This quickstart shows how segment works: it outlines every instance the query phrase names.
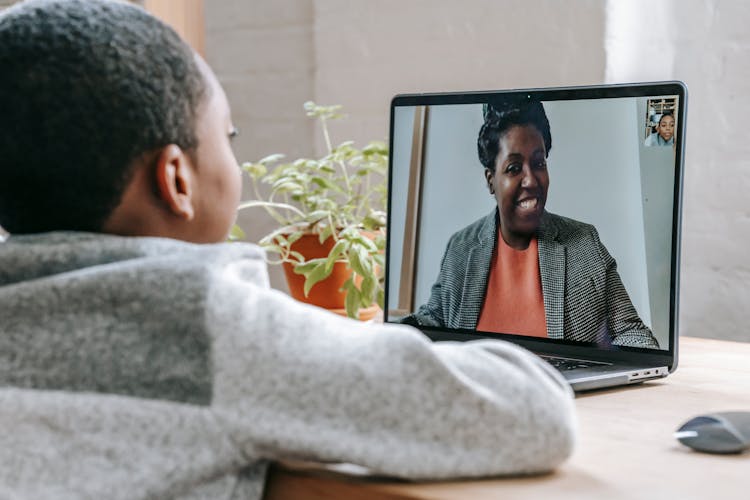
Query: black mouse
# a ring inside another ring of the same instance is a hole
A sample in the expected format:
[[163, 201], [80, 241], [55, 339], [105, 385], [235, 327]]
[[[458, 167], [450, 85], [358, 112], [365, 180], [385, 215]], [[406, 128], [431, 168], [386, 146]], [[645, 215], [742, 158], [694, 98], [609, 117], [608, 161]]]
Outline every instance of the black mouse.
[[697, 416], [691, 419], [681, 426], [675, 433], [675, 437], [683, 444], [697, 451], [723, 454], [740, 453], [750, 447], [750, 411], [733, 411], [716, 413]]

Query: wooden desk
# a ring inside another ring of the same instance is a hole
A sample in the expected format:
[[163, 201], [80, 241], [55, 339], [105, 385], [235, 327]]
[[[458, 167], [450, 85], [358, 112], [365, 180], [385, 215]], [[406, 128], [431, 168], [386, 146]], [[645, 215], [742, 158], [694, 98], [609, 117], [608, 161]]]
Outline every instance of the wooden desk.
[[389, 479], [378, 479], [349, 476], [329, 471], [322, 467], [309, 467], [276, 465], [270, 470], [265, 500], [296, 499], [400, 499], [608, 499], [750, 499], [750, 452], [741, 455], [727, 456], [700, 454], [678, 444], [671, 434], [686, 420], [696, 414], [737, 409], [750, 410], [750, 344], [691, 338], [681, 338], [678, 371], [661, 381], [578, 396], [579, 437], [574, 455], [556, 471], [545, 476], [428, 483], [410, 483]]

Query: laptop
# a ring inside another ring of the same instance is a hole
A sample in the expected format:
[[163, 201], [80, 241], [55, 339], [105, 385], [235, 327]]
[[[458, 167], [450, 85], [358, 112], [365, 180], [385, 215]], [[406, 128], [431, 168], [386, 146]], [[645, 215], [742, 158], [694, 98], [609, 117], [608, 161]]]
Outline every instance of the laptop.
[[388, 227], [386, 257], [385, 322], [413, 324], [434, 341], [466, 341], [488, 338], [506, 340], [533, 351], [558, 368], [577, 392], [636, 383], [668, 376], [677, 367], [679, 276], [682, 186], [687, 89], [682, 82], [670, 82], [477, 92], [398, 95], [391, 102]]

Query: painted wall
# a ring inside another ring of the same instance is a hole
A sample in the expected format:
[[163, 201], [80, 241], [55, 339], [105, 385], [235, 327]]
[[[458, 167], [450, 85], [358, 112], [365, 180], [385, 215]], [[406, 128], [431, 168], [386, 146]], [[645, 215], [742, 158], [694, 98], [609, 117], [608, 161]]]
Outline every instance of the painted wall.
[[606, 80], [612, 82], [640, 80], [677, 79], [684, 81], [689, 88], [685, 168], [681, 282], [680, 333], [686, 335], [750, 341], [747, 312], [750, 301], [750, 262], [747, 258], [747, 249], [750, 244], [750, 205], [746, 199], [750, 188], [750, 148], [744, 118], [750, 114], [750, 94], [747, 89], [750, 81], [750, 31], [746, 28], [750, 14], [750, 3], [743, 1], [709, 0], [630, 0], [626, 2], [611, 0], [607, 3], [607, 33], [605, 45], [607, 51]]
[[[315, 60], [313, 0], [255, 0], [250, 3], [243, 0], [205, 1], [206, 59], [216, 73], [227, 94], [235, 126], [240, 130], [240, 136], [233, 142], [238, 161], [255, 161], [274, 153], [284, 153], [290, 160], [313, 154], [313, 123], [305, 115], [302, 103], [315, 97]], [[245, 231], [249, 241], [257, 241], [278, 226], [260, 209], [249, 209], [239, 213], [238, 222]], [[269, 270], [272, 286], [287, 291], [287, 286], [280, 266], [271, 266]], [[250, 181], [246, 178], [244, 189], [244, 199], [251, 199]]]

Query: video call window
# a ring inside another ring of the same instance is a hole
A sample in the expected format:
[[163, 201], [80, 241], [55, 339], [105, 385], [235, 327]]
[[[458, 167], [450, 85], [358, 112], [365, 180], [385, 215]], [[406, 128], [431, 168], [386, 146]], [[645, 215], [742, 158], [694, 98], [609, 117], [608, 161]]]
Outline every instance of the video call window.
[[674, 141], [677, 125], [677, 97], [662, 97], [662, 98], [647, 99], [646, 114], [646, 122], [644, 138], [644, 144], [647, 146], [670, 146], [674, 147]]
[[[387, 320], [423, 326], [501, 335], [509, 334], [591, 344], [606, 348], [618, 346], [669, 350], [671, 265], [675, 182], [675, 150], [672, 146], [676, 133], [677, 95], [599, 99], [547, 101], [496, 99], [488, 103], [395, 107], [393, 126]], [[665, 144], [648, 144], [652, 134], [657, 134]]]

